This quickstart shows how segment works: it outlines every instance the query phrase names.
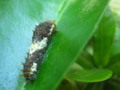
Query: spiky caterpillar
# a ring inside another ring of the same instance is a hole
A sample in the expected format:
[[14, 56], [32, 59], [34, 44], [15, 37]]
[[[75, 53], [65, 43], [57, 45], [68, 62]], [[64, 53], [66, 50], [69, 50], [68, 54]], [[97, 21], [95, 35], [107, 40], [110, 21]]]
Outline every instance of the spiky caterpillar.
[[33, 31], [32, 43], [30, 47], [30, 49], [27, 55], [26, 61], [25, 62], [23, 66], [23, 74], [26, 79], [26, 80], [31, 81], [36, 80], [34, 79], [38, 76], [37, 75], [39, 69], [44, 55], [49, 43], [48, 43], [50, 40], [50, 38], [55, 31], [56, 31], [56, 27], [53, 21], [47, 21], [43, 23], [42, 23], [37, 26], [36, 27], [34, 33]]

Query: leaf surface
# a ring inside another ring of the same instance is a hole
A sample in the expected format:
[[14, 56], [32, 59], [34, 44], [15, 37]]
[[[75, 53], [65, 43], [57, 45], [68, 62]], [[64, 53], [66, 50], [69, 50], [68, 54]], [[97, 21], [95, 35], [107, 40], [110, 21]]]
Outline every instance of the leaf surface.
[[102, 67], [104, 67], [109, 63], [110, 57], [112, 51], [113, 43], [114, 35], [116, 27], [115, 19], [114, 18], [111, 11], [108, 9], [105, 13], [103, 18], [102, 19], [102, 20], [99, 25], [97, 30], [94, 36], [94, 46], [93, 44], [94, 48], [94, 60], [97, 66]]
[[92, 70], [82, 70], [84, 71], [74, 73], [69, 76], [68, 77], [74, 80], [84, 82], [98, 82], [103, 81], [108, 79], [112, 76], [112, 72], [110, 70], [104, 69], [94, 69]]

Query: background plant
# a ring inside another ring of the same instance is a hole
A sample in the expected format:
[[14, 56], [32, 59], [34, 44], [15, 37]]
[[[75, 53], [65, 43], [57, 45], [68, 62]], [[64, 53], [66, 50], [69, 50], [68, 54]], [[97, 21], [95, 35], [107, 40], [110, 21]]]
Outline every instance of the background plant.
[[[109, 0], [60, 0], [2, 0], [0, 2], [0, 55], [1, 59], [0, 68], [0, 89], [3, 90], [23, 90], [21, 89], [28, 90], [54, 90], [52, 89], [68, 90], [119, 90], [120, 77], [119, 72], [120, 65], [119, 61], [120, 57], [119, 40], [120, 35], [119, 32], [119, 15], [112, 12], [108, 4]], [[26, 83], [23, 77], [18, 77], [21, 73], [20, 70], [22, 67], [21, 63], [24, 62], [25, 57], [31, 42], [32, 32], [36, 25], [46, 20], [46, 18], [52, 20], [56, 20], [57, 29], [57, 33], [53, 37], [49, 47], [44, 58], [44, 60], [37, 78], [34, 82]], [[60, 85], [60, 83], [63, 78], [64, 79]]]

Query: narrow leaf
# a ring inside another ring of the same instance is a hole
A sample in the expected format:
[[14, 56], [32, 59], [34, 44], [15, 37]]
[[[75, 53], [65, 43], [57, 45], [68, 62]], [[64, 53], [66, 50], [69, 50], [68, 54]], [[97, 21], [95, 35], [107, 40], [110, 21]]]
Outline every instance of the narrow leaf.
[[97, 31], [96, 32], [94, 36], [94, 58], [95, 62], [98, 67], [104, 67], [108, 64], [110, 59], [109, 60], [111, 53], [113, 43], [112, 45], [113, 42], [115, 29], [115, 21], [112, 14], [110, 10], [107, 10], [104, 15], [104, 17], [103, 17], [101, 22], [100, 23]]
[[92, 62], [90, 62], [91, 60], [90, 59], [92, 58], [88, 57], [90, 58], [85, 58], [85, 57], [81, 55], [81, 57], [80, 55], [76, 62], [85, 69], [95, 68], [94, 67], [93, 65]]
[[114, 58], [116, 54], [116, 57], [119, 53], [120, 55], [120, 16], [116, 14], [114, 14], [116, 21], [116, 29], [114, 41], [113, 46], [112, 55]]

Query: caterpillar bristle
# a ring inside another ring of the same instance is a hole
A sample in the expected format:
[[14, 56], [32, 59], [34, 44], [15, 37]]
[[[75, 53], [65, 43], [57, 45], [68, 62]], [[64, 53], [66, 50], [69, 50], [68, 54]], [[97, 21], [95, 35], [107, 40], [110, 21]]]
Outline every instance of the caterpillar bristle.
[[24, 74], [29, 74], [29, 72], [24, 72]]
[[28, 68], [32, 65], [25, 64], [24, 67]]
[[26, 54], [29, 55], [29, 53]]
[[57, 30], [55, 29], [53, 29], [53, 33], [57, 32]]
[[22, 63], [24, 66], [30, 66], [28, 64]]
[[21, 72], [31, 72], [31, 70], [26, 70], [28, 69], [24, 70], [21, 70]]
[[25, 60], [28, 60], [26, 57]]
[[52, 20], [52, 21], [47, 18], [46, 17], [46, 21], [51, 23], [54, 24], [55, 24], [55, 21], [57, 20]]
[[31, 70], [28, 70], [28, 72], [31, 72]]
[[22, 65], [25, 65], [25, 63], [22, 63]]
[[32, 65], [32, 63], [29, 63], [29, 65]]
[[56, 20], [54, 20], [50, 22], [53, 24], [55, 24]]
[[20, 77], [23, 77], [24, 75], [25, 74], [21, 74]]
[[24, 70], [21, 70], [21, 72], [24, 72]]

